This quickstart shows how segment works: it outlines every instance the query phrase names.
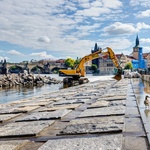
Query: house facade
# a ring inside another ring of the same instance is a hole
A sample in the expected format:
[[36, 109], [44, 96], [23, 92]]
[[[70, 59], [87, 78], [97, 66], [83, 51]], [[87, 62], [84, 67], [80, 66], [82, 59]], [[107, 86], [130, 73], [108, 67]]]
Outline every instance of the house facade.
[[[116, 56], [121, 67], [123, 68], [125, 67], [127, 63], [131, 62], [132, 63], [137, 61], [138, 66], [136, 67], [138, 68], [144, 65], [143, 69], [147, 68], [150, 72], [150, 52], [148, 53], [143, 53], [143, 52], [142, 50], [140, 54], [140, 50], [142, 49], [139, 45], [139, 41], [138, 34], [135, 41], [135, 47], [134, 45], [133, 50], [131, 54], [129, 55], [124, 55], [123, 53], [121, 54], [116, 54]], [[110, 74], [114, 74], [116, 69], [116, 67], [113, 63], [112, 60], [108, 57], [110, 56], [104, 56], [100, 58], [99, 59], [99, 72], [101, 75]]]
[[[105, 74], [111, 75], [116, 73], [116, 67], [112, 61], [107, 54], [106, 56], [104, 56], [100, 58], [99, 57], [100, 62], [99, 66], [100, 66], [99, 68], [101, 76], [102, 75], [107, 75]], [[127, 63], [132, 61], [133, 57], [125, 55], [123, 53], [121, 54], [116, 54], [116, 56], [118, 60], [118, 62], [123, 69]]]
[[150, 72], [150, 52], [148, 53], [143, 53], [143, 58], [147, 60], [147, 67]]

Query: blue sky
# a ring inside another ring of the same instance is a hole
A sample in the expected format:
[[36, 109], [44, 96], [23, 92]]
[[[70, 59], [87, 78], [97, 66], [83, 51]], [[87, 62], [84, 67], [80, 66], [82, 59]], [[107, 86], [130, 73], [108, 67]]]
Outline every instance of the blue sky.
[[24, 60], [30, 61], [32, 59], [36, 60], [45, 59], [57, 59], [71, 57], [75, 59], [78, 57], [82, 57], [90, 53], [96, 43], [102, 48], [111, 47], [117, 55], [118, 54], [123, 53], [129, 55], [132, 51], [132, 49], [135, 44], [136, 35], [138, 33], [140, 44], [143, 48], [143, 52], [150, 52], [150, 5], [149, 0], [38, 0], [34, 1], [30, 0], [0, 0], [0, 60], [5, 58], [10, 62], [20, 62]]

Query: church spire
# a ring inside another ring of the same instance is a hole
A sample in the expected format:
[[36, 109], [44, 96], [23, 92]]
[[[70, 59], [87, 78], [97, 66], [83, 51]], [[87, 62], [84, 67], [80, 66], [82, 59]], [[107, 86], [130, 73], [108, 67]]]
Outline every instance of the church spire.
[[138, 47], [139, 46], [139, 42], [138, 33], [137, 35], [135, 45], [135, 47]]
[[98, 47], [96, 42], [95, 44], [94, 51], [97, 51]]

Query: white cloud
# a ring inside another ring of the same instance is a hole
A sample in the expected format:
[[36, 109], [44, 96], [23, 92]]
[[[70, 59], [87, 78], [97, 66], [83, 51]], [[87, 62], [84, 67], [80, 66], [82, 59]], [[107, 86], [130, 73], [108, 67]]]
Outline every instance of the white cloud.
[[78, 16], [82, 15], [80, 16], [93, 17], [97, 17], [103, 14], [107, 14], [111, 12], [112, 11], [108, 8], [104, 8], [94, 7], [90, 7], [90, 8], [82, 10], [78, 10], [76, 14]]
[[50, 41], [50, 40], [47, 36], [43, 36], [39, 38], [38, 41], [41, 42], [49, 43]]
[[134, 26], [130, 24], [126, 24], [119, 22], [117, 22], [109, 26], [104, 28], [104, 32], [105, 32], [110, 35], [117, 35], [128, 34], [132, 34], [137, 32], [137, 30], [133, 27]]
[[146, 29], [150, 29], [150, 25], [144, 23], [144, 22], [141, 22], [137, 23], [136, 27], [137, 25], [137, 30]]
[[119, 0], [110, 0], [112, 1], [108, 0], [102, 0], [102, 2], [104, 5], [104, 7], [110, 8], [117, 9], [123, 6], [122, 2]]
[[150, 38], [144, 38], [140, 39], [140, 42], [145, 43], [150, 43]]
[[23, 56], [23, 54], [15, 50], [11, 50], [7, 52], [9, 54], [19, 56]]
[[143, 52], [146, 53], [146, 52], [149, 53], [150, 51], [150, 46], [144, 46], [143, 48]]
[[[118, 11], [123, 4], [118, 0], [113, 0], [113, 3], [108, 0], [96, 1], [82, 0], [69, 2], [65, 0], [53, 1], [45, 1], [39, 0], [35, 3], [31, 1], [27, 0], [22, 0], [20, 4], [15, 0], [13, 4], [10, 0], [10, 2], [1, 1], [0, 9], [2, 13], [1, 18], [3, 24], [1, 24], [2, 28], [1, 33], [0, 40], [29, 47], [36, 49], [41, 49], [57, 51], [63, 51], [65, 50], [69, 52], [71, 48], [74, 50], [79, 48], [81, 46], [85, 48], [90, 45], [89, 44], [86, 46], [82, 44], [81, 37], [86, 41], [85, 37], [89, 35], [93, 32], [97, 32], [98, 28], [100, 28], [101, 23], [97, 24], [93, 22], [92, 25], [90, 22], [86, 21], [86, 17], [91, 17], [95, 16], [98, 17], [102, 14], [107, 14], [113, 12]], [[83, 9], [77, 10], [77, 8], [84, 5]], [[85, 22], [84, 26], [79, 24]], [[66, 40], [69, 36], [71, 39]], [[78, 47], [74, 44], [79, 44]], [[42, 37], [41, 35], [47, 35]], [[92, 39], [90, 43], [93, 43]], [[73, 43], [73, 38], [75, 40]], [[87, 44], [89, 41], [87, 39]]]
[[89, 0], [78, 0], [78, 1], [80, 5], [80, 7], [85, 8], [89, 8], [90, 6]]
[[34, 59], [57, 59], [51, 55], [47, 54], [47, 52], [45, 51], [42, 52], [36, 53], [32, 53], [29, 55], [34, 57]]
[[138, 22], [136, 25], [136, 26], [132, 24], [128, 24], [119, 22], [115, 22], [115, 23], [109, 26], [104, 28], [104, 31], [107, 36], [107, 34], [110, 35], [130, 35], [136, 33], [142, 29], [150, 29], [150, 25], [146, 24], [143, 22]]
[[127, 49], [132, 46], [132, 43], [128, 40], [130, 39], [127, 39], [124, 37], [120, 38], [109, 38], [106, 40], [101, 40], [101, 38], [98, 42], [102, 49], [108, 47], [112, 48], [114, 52], [118, 51], [116, 52], [121, 53], [120, 51], [125, 50], [123, 49]]
[[[108, 46], [110, 45], [116, 49], [125, 49], [131, 45], [131, 42], [127, 39], [118, 39], [118, 38], [113, 39], [113, 37], [127, 35], [128, 37], [140, 31], [140, 35], [144, 31], [146, 31], [141, 29], [149, 29], [149, 24], [143, 21], [139, 22], [141, 18], [132, 18], [129, 14], [134, 15], [132, 7], [123, 5], [127, 3], [126, 1], [116, 0], [71, 0], [73, 1], [65, 0], [54, 1], [46, 0], [40, 0], [36, 1], [36, 6], [34, 1], [28, 0], [14, 0], [10, 1], [0, 1], [0, 18], [1, 22], [0, 27], [0, 41], [4, 41], [13, 44], [19, 45], [30, 49], [35, 51], [39, 49], [44, 52], [38, 53], [33, 53], [29, 50], [28, 53], [32, 53], [29, 57], [50, 58], [54, 56], [49, 55], [50, 51], [55, 52], [61, 56], [67, 56], [76, 57], [80, 55], [81, 57], [87, 54], [89, 54], [91, 49], [94, 45], [96, 41], [100, 41], [100, 46]], [[133, 6], [148, 6], [147, 0], [141, 0], [137, 1], [131, 0], [130, 3]], [[144, 12], [142, 7], [136, 7], [136, 14], [147, 17], [149, 14], [148, 8]], [[21, 53], [13, 51], [12, 50], [12, 54], [20, 55]], [[112, 38], [107, 37], [101, 35], [113, 35]], [[120, 42], [118, 46], [116, 39]]]
[[150, 7], [150, 5], [149, 0], [130, 0], [130, 5], [133, 6], [137, 6]]
[[141, 18], [150, 17], [150, 9], [147, 10], [139, 12], [138, 16], [137, 13], [135, 16], [139, 18]]

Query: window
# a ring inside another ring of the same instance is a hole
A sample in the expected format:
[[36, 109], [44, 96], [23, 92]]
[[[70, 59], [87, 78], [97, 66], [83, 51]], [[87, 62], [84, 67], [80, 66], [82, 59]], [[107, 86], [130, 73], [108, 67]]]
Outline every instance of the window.
[[111, 63], [106, 65], [108, 66], [106, 67], [113, 67], [113, 64]]

